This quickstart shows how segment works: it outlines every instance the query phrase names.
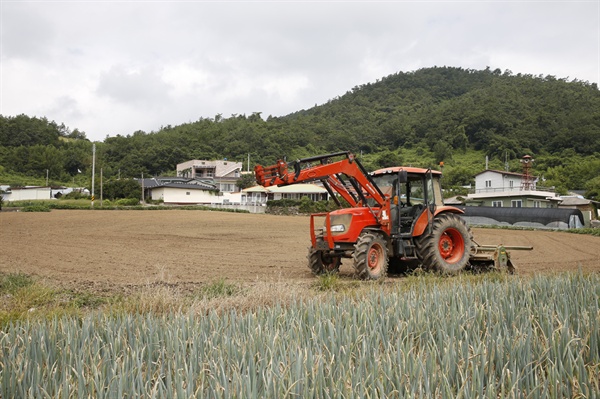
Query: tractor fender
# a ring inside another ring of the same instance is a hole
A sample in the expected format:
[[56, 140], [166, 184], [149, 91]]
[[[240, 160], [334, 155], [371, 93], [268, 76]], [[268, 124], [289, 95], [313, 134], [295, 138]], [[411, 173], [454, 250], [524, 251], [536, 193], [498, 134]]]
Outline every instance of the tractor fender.
[[[432, 219], [431, 213], [427, 207], [424, 212], [422, 212], [415, 223], [413, 232], [413, 236], [416, 237], [422, 235], [425, 231], [429, 223], [430, 219]], [[464, 211], [458, 208], [451, 206], [441, 206], [437, 207], [433, 216], [434, 217], [440, 214], [445, 213], [449, 213], [464, 214]]]
[[370, 227], [365, 227], [362, 231], [360, 235], [364, 234], [365, 233], [377, 234], [382, 236], [385, 240], [388, 240], [389, 239], [389, 235], [383, 230], [375, 226], [368, 226]]

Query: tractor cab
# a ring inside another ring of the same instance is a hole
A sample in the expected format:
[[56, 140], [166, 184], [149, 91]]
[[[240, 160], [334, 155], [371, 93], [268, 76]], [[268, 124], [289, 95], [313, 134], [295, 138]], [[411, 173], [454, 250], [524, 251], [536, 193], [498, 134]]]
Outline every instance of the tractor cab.
[[390, 198], [391, 228], [391, 236], [412, 236], [416, 221], [423, 215], [425, 210], [429, 209], [430, 216], [436, 213], [437, 208], [443, 206], [443, 200], [440, 181], [441, 172], [427, 169], [408, 167], [393, 167], [379, 170], [372, 173], [371, 177], [386, 197]]

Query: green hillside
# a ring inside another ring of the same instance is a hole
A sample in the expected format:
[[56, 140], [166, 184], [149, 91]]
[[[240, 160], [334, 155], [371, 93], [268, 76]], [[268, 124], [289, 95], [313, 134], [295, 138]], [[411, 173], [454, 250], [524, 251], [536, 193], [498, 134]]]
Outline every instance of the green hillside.
[[[411, 164], [417, 166], [433, 166], [444, 160], [447, 185], [467, 184], [483, 168], [486, 155], [490, 157], [491, 167], [503, 168], [506, 160], [512, 170], [520, 171], [519, 158], [528, 153], [536, 159], [535, 173], [544, 177], [544, 186], [556, 186], [562, 191], [574, 189], [588, 190], [588, 196], [598, 198], [600, 183], [600, 92], [596, 84], [553, 77], [515, 74], [498, 70], [466, 70], [461, 68], [435, 67], [387, 76], [376, 82], [358, 86], [324, 104], [281, 117], [264, 117], [259, 113], [248, 115], [216, 116], [177, 126], [165, 126], [154, 132], [138, 131], [126, 136], [109, 137], [97, 145], [97, 167], [103, 168], [105, 179], [117, 175], [128, 176], [172, 174], [177, 163], [191, 159], [226, 159], [245, 161], [249, 153], [253, 163], [271, 163], [282, 156], [291, 159], [333, 151], [349, 150], [361, 155], [367, 169], [396, 164]], [[47, 169], [53, 181], [69, 183], [78, 178], [89, 177], [91, 166], [91, 144], [77, 128], [72, 132], [63, 126], [37, 117], [20, 116], [0, 116], [0, 178], [7, 185], [7, 175], [24, 179], [45, 177]]]

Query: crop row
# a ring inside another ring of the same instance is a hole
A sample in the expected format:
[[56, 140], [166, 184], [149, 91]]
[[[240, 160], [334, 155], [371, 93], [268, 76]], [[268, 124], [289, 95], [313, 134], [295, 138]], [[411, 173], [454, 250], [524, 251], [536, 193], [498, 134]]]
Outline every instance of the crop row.
[[95, 314], [80, 318], [66, 317], [45, 321], [25, 321], [10, 326], [0, 333], [0, 394], [2, 398], [84, 397], [111, 398], [115, 397], [182, 398], [196, 397], [257, 398], [311, 397], [318, 398], [435, 397], [487, 398], [508, 397], [600, 397], [600, 275], [577, 275], [487, 281], [471, 284], [460, 280], [438, 287], [424, 284], [391, 292], [375, 288], [364, 295], [331, 296], [327, 301], [306, 301], [284, 306], [278, 305], [241, 314], [232, 310], [224, 314], [119, 315]]

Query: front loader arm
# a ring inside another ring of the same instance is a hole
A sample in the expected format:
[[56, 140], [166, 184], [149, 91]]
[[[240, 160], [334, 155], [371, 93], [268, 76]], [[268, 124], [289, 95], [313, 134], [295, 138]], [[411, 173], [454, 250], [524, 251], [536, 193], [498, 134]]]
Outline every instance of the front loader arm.
[[[255, 174], [257, 183], [263, 187], [288, 185], [300, 183], [305, 183], [320, 180], [328, 190], [333, 189], [338, 193], [353, 207], [366, 206], [367, 199], [372, 198], [378, 206], [383, 207], [386, 201], [385, 196], [375, 184], [359, 161], [349, 151], [336, 153], [301, 159], [288, 163], [282, 160], [277, 161], [275, 165], [264, 167], [259, 165], [255, 166]], [[331, 158], [341, 157], [346, 156], [341, 160], [332, 162]], [[311, 164], [315, 162], [320, 162], [316, 165]]]

